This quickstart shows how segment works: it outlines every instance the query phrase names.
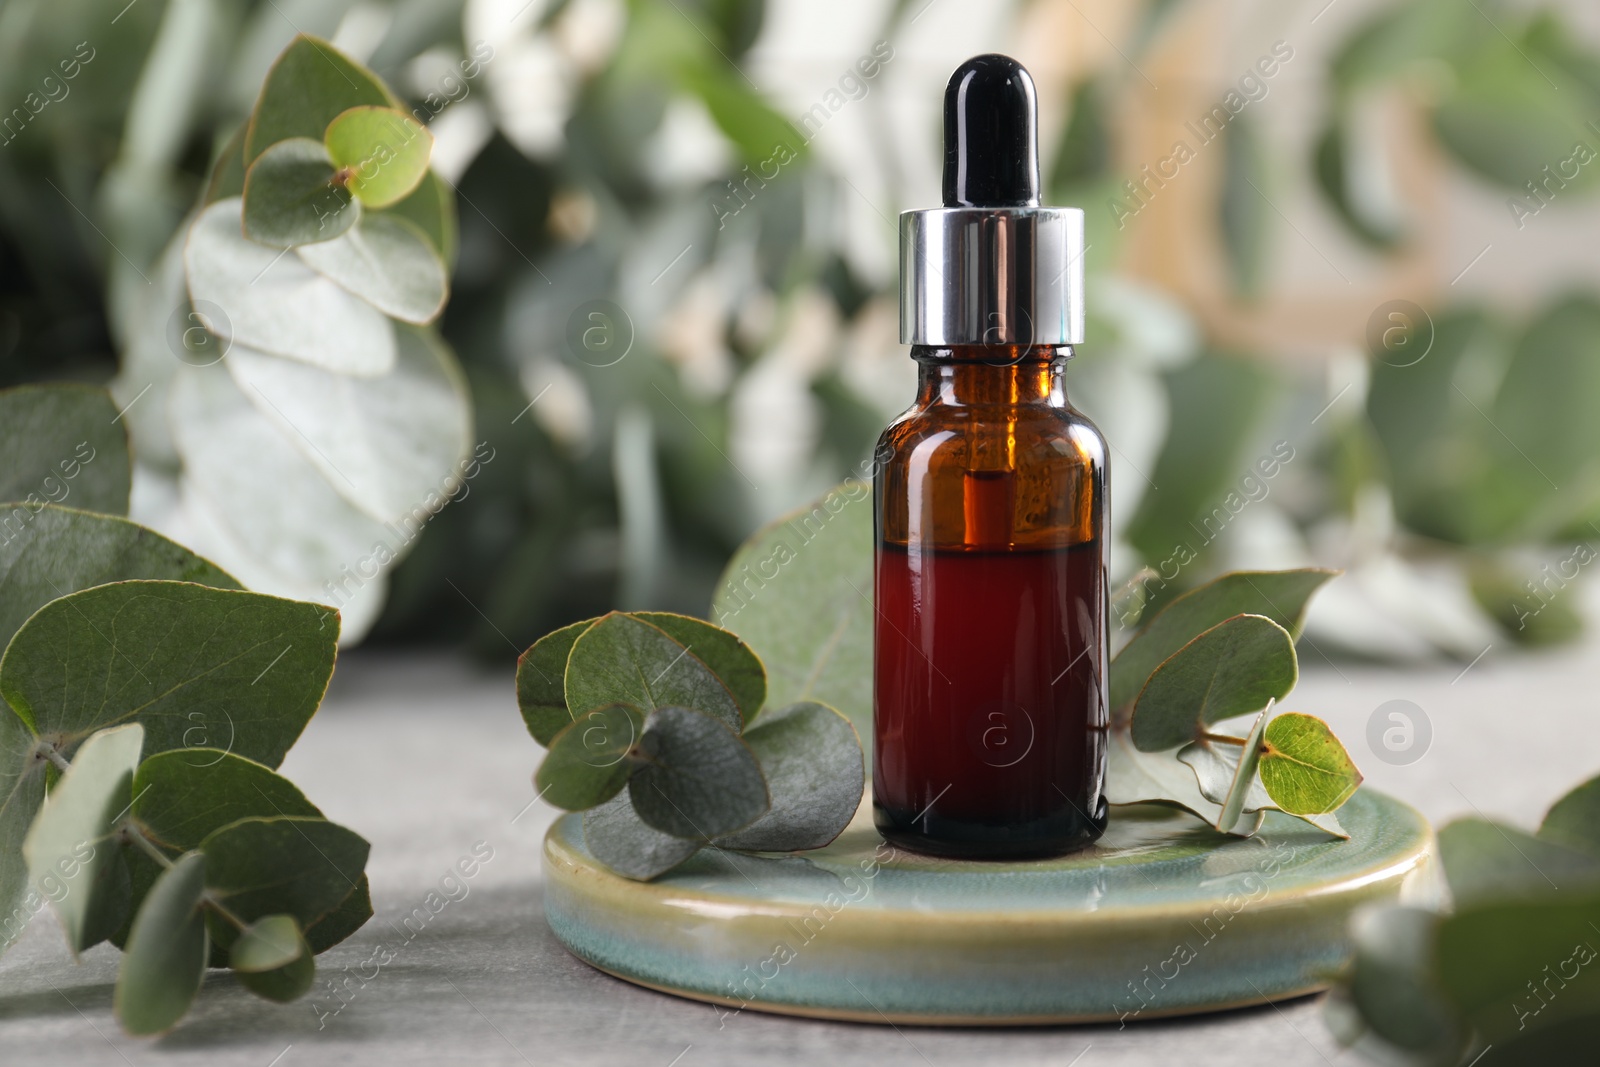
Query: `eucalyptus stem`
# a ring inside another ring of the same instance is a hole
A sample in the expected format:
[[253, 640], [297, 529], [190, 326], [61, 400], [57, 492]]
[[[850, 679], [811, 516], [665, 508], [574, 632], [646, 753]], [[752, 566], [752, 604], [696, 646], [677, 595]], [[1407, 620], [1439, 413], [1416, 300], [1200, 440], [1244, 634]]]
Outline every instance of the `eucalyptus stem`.
[[124, 824], [125, 836], [131, 840], [149, 856], [165, 869], [171, 869], [174, 865], [173, 861], [160, 849], [135, 825], [130, 822]]
[[60, 771], [64, 773], [70, 768], [70, 762], [62, 756], [54, 744], [42, 740], [38, 743], [36, 751], [47, 759]]
[[1227, 744], [1242, 747], [1247, 744], [1245, 739], [1224, 735], [1216, 734], [1209, 732], [1203, 732], [1199, 735], [1201, 740], [1217, 743]]
[[201, 899], [204, 905], [210, 908], [233, 925], [242, 933], [249, 924], [230, 910], [208, 890], [204, 890]]

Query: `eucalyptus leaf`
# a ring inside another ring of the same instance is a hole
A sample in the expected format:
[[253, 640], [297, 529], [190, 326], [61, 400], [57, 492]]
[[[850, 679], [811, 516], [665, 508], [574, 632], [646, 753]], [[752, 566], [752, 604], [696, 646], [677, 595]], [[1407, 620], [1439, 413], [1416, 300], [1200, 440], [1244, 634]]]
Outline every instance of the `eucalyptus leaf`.
[[628, 791], [640, 819], [664, 833], [703, 842], [747, 827], [770, 809], [770, 797], [754, 752], [720, 719], [688, 708], [667, 706], [657, 708], [647, 717], [640, 743], [643, 763], [628, 780]]
[[1360, 173], [1361, 164], [1376, 165], [1361, 158], [1354, 141], [1357, 137], [1372, 136], [1373, 132], [1358, 127], [1349, 116], [1337, 112], [1320, 136], [1315, 147], [1313, 172], [1320, 190], [1350, 231], [1368, 245], [1379, 250], [1387, 250], [1396, 246], [1404, 235], [1404, 228], [1393, 207], [1367, 190], [1373, 183]]
[[[1551, 894], [1533, 906], [1525, 903], [1502, 903], [1463, 908], [1439, 921], [1436, 953], [1440, 987], [1487, 1045], [1511, 1040], [1531, 1029], [1544, 1029], [1565, 1020], [1600, 1014], [1600, 979], [1595, 978], [1597, 928], [1600, 924], [1600, 895], [1592, 889], [1587, 892]], [[1557, 975], [1560, 985], [1548, 978]]]
[[448, 297], [447, 268], [427, 236], [414, 223], [390, 214], [368, 214], [336, 240], [299, 246], [297, 253], [306, 264], [391, 317], [415, 324], [426, 324], [438, 317]]
[[1555, 803], [1546, 814], [1538, 830], [1540, 838], [1600, 856], [1600, 776], [1592, 778], [1570, 791]]
[[361, 209], [346, 186], [335, 181], [335, 168], [323, 144], [308, 138], [292, 138], [272, 145], [251, 164], [244, 184], [242, 217], [244, 233], [252, 241], [278, 248], [332, 241], [351, 230], [361, 216]]
[[374, 914], [370, 891], [369, 875], [363, 873], [338, 906], [305, 930], [305, 937], [312, 954], [319, 954], [341, 942], [359, 930]]
[[454, 267], [458, 251], [457, 231], [458, 227], [453, 191], [434, 171], [430, 170], [415, 190], [408, 196], [385, 210], [387, 214], [407, 220], [420, 228], [448, 267]]
[[640, 709], [627, 704], [615, 704], [590, 710], [577, 717], [553, 739], [534, 780], [540, 794], [549, 804], [571, 811], [587, 810], [609, 800], [623, 789], [636, 765], [632, 754], [643, 733], [644, 716]]
[[187, 853], [157, 879], [135, 918], [120, 968], [114, 998], [114, 1011], [128, 1033], [142, 1036], [158, 1034], [170, 1029], [186, 1014], [203, 981], [209, 947], [207, 928], [200, 906], [205, 883], [206, 859], [200, 852]]
[[761, 710], [766, 696], [766, 672], [761, 660], [738, 635], [694, 617], [663, 612], [633, 612], [632, 616], [656, 626], [703, 661], [723, 682], [731, 692], [739, 708], [743, 722], [747, 727]]
[[0, 702], [0, 953], [21, 935], [31, 911], [23, 903], [27, 893], [28, 873], [22, 850], [23, 842], [45, 796], [46, 763], [38, 749], [36, 736], [11, 709]]
[[718, 581], [711, 619], [719, 626], [737, 633], [761, 657], [767, 673], [767, 702], [776, 707], [804, 701], [822, 702], [841, 711], [868, 737], [872, 723], [873, 569], [873, 510], [870, 485], [848, 481], [807, 506], [762, 528], [737, 550]]
[[207, 205], [221, 199], [242, 196], [247, 172], [244, 157], [244, 147], [248, 123], [238, 126], [219, 151], [213, 162], [201, 205]]
[[284, 1003], [292, 1002], [309, 992], [315, 981], [316, 967], [313, 954], [302, 939], [300, 954], [280, 968], [264, 971], [247, 971], [235, 970], [235, 976], [239, 983], [256, 995], [275, 1002]]
[[285, 255], [247, 239], [241, 231], [241, 199], [226, 199], [207, 206], [191, 225], [184, 255], [189, 292], [197, 314], [209, 331], [227, 343], [223, 350], [237, 344], [305, 362], [339, 374], [374, 377], [388, 373], [395, 364], [395, 336], [390, 320], [374, 307], [306, 265], [298, 256]]
[[528, 731], [539, 744], [548, 747], [556, 735], [575, 719], [567, 707], [564, 684], [569, 654], [577, 638], [598, 620], [589, 619], [560, 628], [539, 639], [518, 658], [517, 691], [519, 707]]
[[629, 704], [648, 712], [663, 706], [683, 706], [712, 716], [737, 733], [744, 726], [740, 709], [729, 689], [701, 659], [657, 627], [634, 617], [614, 612], [600, 619], [578, 637], [569, 655], [565, 681], [566, 705], [574, 714], [615, 703]]
[[333, 668], [335, 634], [316, 605], [257, 594], [168, 581], [129, 581], [83, 590], [47, 604], [17, 632], [0, 663], [0, 692], [27, 724], [60, 748], [73, 745], [97, 730], [135, 719], [144, 727], [147, 753], [183, 747], [197, 723], [233, 724], [233, 751], [271, 766], [278, 764], [319, 704]]
[[1278, 808], [1290, 814], [1306, 816], [1333, 812], [1351, 796], [1362, 781], [1362, 777], [1342, 744], [1322, 719], [1299, 713], [1283, 713], [1268, 722], [1265, 734], [1265, 751], [1261, 754], [1259, 772], [1263, 786]]
[[396, 362], [390, 371], [378, 378], [353, 377], [236, 346], [224, 361], [240, 391], [336, 492], [370, 518], [419, 530], [457, 488], [458, 466], [470, 449], [472, 411], [466, 383], [452, 355], [429, 332], [402, 326], [396, 330]]
[[[236, 915], [249, 923], [272, 914], [290, 914], [305, 929], [336, 909], [355, 887], [366, 863], [370, 845], [357, 834], [325, 819], [293, 816], [242, 819], [210, 834], [200, 846], [207, 858], [206, 888]], [[233, 927], [213, 922], [212, 930], [220, 946], [230, 949], [236, 937]]]
[[1204, 631], [1238, 614], [1264, 615], [1298, 638], [1307, 603], [1319, 587], [1340, 572], [1323, 568], [1279, 571], [1230, 572], [1177, 598], [1151, 619], [1126, 645], [1111, 663], [1110, 702], [1114, 710], [1131, 704], [1153, 671], [1166, 659]]
[[664, 833], [644, 823], [635, 811], [631, 798], [624, 792], [606, 803], [584, 812], [582, 819], [586, 847], [595, 858], [617, 873], [636, 880], [652, 879], [679, 865], [700, 850], [701, 842]]
[[235, 971], [256, 972], [275, 970], [293, 962], [301, 956], [307, 954], [299, 926], [292, 915], [276, 914], [263, 917], [253, 922], [242, 932], [230, 951], [230, 965]]
[[269, 70], [250, 119], [244, 145], [245, 158], [252, 162], [271, 145], [295, 136], [321, 140], [329, 124], [342, 112], [359, 105], [398, 106], [398, 102], [376, 77], [325, 41], [301, 33], [291, 42]]
[[[405, 527], [393, 530], [355, 506], [328, 481], [321, 467], [307, 459], [305, 439], [297, 444], [267, 416], [240, 389], [228, 370], [220, 366], [185, 371], [176, 384], [172, 398], [173, 424], [184, 467], [180, 488], [194, 534], [189, 538], [220, 554], [226, 549], [235, 555], [223, 559], [236, 568], [251, 566], [252, 572], [240, 575], [255, 586], [285, 587], [335, 603], [347, 613], [345, 628], [359, 635], [358, 623], [349, 621], [368, 586], [382, 588], [383, 575], [373, 567], [403, 555], [409, 544]], [[340, 484], [347, 494], [357, 492], [354, 481]], [[366, 567], [366, 575], [353, 578], [355, 567]]]
[[325, 129], [324, 140], [329, 156], [347, 177], [349, 190], [365, 205], [377, 209], [397, 203], [415, 190], [428, 170], [433, 146], [432, 134], [406, 112], [390, 107], [364, 105], [351, 108], [336, 116]]
[[4, 553], [19, 534], [17, 504], [26, 504], [33, 513], [48, 503], [67, 504], [84, 510], [123, 515], [127, 514], [131, 476], [127, 434], [111, 396], [104, 389], [74, 384], [27, 385], [0, 391], [0, 502], [16, 502], [13, 506], [0, 508], [0, 553]]
[[1351, 924], [1353, 958], [1338, 990], [1324, 1005], [1331, 1027], [1342, 1043], [1381, 1061], [1397, 1049], [1426, 1063], [1455, 1064], [1465, 1049], [1469, 1035], [1457, 1012], [1438, 986], [1435, 952], [1440, 917], [1434, 912], [1414, 907], [1380, 907], [1357, 913]]
[[[134, 777], [132, 813], [144, 832], [162, 846], [180, 852], [196, 848], [210, 834], [240, 819], [255, 817], [288, 816], [322, 817], [322, 812], [292, 783], [264, 765], [217, 747], [185, 747], [154, 754], [141, 762]], [[230, 740], [222, 723], [201, 726], [202, 732], [224, 734], [215, 740]]]
[[1517, 828], [1477, 818], [1455, 820], [1439, 830], [1439, 850], [1444, 874], [1458, 909], [1515, 900], [1537, 901], [1558, 891], [1588, 888], [1600, 890], [1600, 857], [1525, 833]]
[[1224, 832], [1234, 832], [1245, 811], [1255, 813], [1273, 805], [1257, 778], [1262, 738], [1270, 713], [1270, 707], [1257, 716], [1247, 736], [1237, 745], [1207, 740], [1192, 742], [1178, 751], [1177, 759], [1193, 768], [1203, 796], [1220, 806], [1215, 828]]
[[841, 713], [824, 705], [807, 702], [768, 712], [742, 736], [756, 757], [771, 797], [770, 810], [747, 827], [713, 842], [721, 848], [763, 851], [787, 851], [820, 848], [834, 840], [849, 824], [861, 802], [865, 781], [865, 766], [860, 742], [853, 725]]
[[133, 776], [144, 739], [144, 729], [135, 722], [96, 733], [84, 742], [39, 811], [21, 847], [31, 879], [40, 894], [51, 900], [74, 956], [106, 939], [123, 924], [129, 904], [129, 875], [119, 847], [112, 837], [131, 805]]
[[1295, 685], [1298, 673], [1292, 636], [1271, 619], [1255, 615], [1238, 615], [1206, 630], [1161, 663], [1138, 694], [1131, 721], [1131, 737], [1140, 751], [1157, 752], [1196, 740], [1210, 723], [1261, 709], [1274, 699], [1282, 699]]
[[[1200, 790], [1195, 769], [1174, 758], [1175, 752], [1147, 754], [1135, 747], [1126, 729], [1112, 729], [1109, 738], [1105, 797], [1109, 804], [1120, 805], [1143, 803], [1157, 803], [1187, 810], [1213, 827], [1220, 821], [1221, 805], [1208, 799]], [[1257, 812], [1234, 828], [1235, 835], [1250, 836], [1259, 828], [1264, 813]]]
[[217, 588], [238, 589], [240, 583], [211, 563], [145, 527], [120, 518], [48, 504], [32, 514], [20, 536], [0, 542], [0, 649], [8, 642], [29, 616], [47, 603], [63, 595], [110, 582], [133, 579], [162, 579], [196, 583]]

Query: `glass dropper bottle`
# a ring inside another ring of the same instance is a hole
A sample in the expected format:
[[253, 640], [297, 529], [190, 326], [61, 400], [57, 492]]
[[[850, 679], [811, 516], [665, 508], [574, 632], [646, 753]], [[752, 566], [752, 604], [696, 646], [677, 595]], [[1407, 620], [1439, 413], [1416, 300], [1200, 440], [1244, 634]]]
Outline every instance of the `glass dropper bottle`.
[[1092, 843], [1104, 831], [1107, 708], [1106, 445], [1097, 428], [1068, 404], [1063, 376], [1074, 345], [1083, 341], [1083, 215], [1081, 210], [1040, 206], [1035, 89], [1026, 69], [1009, 57], [991, 54], [970, 58], [952, 76], [945, 95], [944, 207], [901, 214], [901, 339], [920, 368], [917, 400], [880, 436], [875, 481], [874, 812], [879, 831], [890, 841], [917, 851], [960, 857], [1031, 857], [1063, 853]]

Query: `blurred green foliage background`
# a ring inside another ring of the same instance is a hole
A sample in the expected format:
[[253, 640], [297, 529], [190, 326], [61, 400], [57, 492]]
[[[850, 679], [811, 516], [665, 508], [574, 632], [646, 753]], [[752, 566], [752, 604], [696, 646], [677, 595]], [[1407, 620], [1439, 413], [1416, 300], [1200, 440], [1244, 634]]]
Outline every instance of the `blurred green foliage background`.
[[[1574, 583], [1600, 537], [1600, 306], [1586, 285], [1527, 307], [1461, 300], [1448, 280], [1467, 258], [1429, 276], [1390, 267], [1440, 255], [1428, 190], [1460, 180], [1506, 206], [1511, 230], [1580, 202], [1596, 184], [1600, 139], [1600, 57], [1555, 10], [1442, 0], [1361, 3], [1357, 12], [1283, 14], [1261, 31], [1300, 50], [1293, 77], [1315, 91], [1319, 127], [1303, 146], [1285, 144], [1227, 55], [1197, 84], [1184, 64], [1228, 18], [1261, 16], [1254, 4], [934, 3], [881, 3], [837, 65], [816, 70], [801, 108], [755, 86], [752, 57], [777, 24], [828, 36], [833, 11], [749, 0], [137, 0], [6, 0], [0, 7], [0, 385], [56, 379], [107, 381], [116, 371], [142, 278], [196, 203], [215, 156], [249, 110], [270, 61], [298, 31], [331, 38], [433, 120], [436, 168], [456, 188], [461, 242], [443, 332], [463, 362], [474, 398], [476, 434], [495, 454], [396, 568], [371, 641], [465, 643], [499, 659], [559, 624], [613, 607], [705, 612], [722, 564], [753, 529], [859, 468], [886, 419], [910, 400], [910, 365], [895, 336], [892, 219], [931, 186], [895, 146], [910, 138], [936, 159], [939, 130], [931, 119], [908, 132], [885, 87], [898, 78], [939, 89], [923, 34], [978, 16], [1042, 75], [1051, 198], [1089, 211], [1091, 334], [1070, 375], [1074, 398], [1114, 443], [1117, 580], [1133, 579], [1122, 607], [1167, 598], [1229, 566], [1346, 566], [1307, 624], [1318, 654], [1474, 657], [1487, 643], [1564, 640], [1580, 627]], [[1158, 185], [1139, 169], [1214, 105], [1229, 111], [1222, 149]], [[1319, 318], [1296, 303], [1282, 248], [1342, 276], [1350, 295]], [[815, 144], [846, 109], [862, 109], [872, 181]], [[1363, 265], [1354, 281], [1308, 236], [1333, 227]], [[1225, 103], [1239, 84], [1250, 106]]]

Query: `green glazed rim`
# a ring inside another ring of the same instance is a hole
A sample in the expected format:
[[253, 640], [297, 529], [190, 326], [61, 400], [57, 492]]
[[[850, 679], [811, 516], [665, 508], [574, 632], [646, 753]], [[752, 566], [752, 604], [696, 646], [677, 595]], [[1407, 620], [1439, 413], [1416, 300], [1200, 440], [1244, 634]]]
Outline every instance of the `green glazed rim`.
[[1288, 816], [1270, 812], [1261, 832], [1249, 840], [1217, 834], [1189, 814], [1152, 804], [1115, 808], [1106, 834], [1095, 846], [1057, 859], [1011, 862], [950, 860], [910, 853], [880, 839], [865, 805], [845, 833], [824, 849], [798, 854], [746, 854], [707, 849], [655, 882], [632, 882], [605, 869], [584, 849], [580, 816], [566, 815], [551, 826], [544, 845], [545, 915], [556, 937], [581, 960], [638, 985], [726, 1006], [809, 1016], [895, 1023], [1004, 1025], [1144, 1019], [1258, 1004], [1322, 989], [1348, 956], [1347, 921], [1356, 908], [1381, 903], [1437, 904], [1441, 896], [1431, 828], [1418, 812], [1389, 796], [1362, 788], [1338, 813], [1352, 839], [1342, 842]]

